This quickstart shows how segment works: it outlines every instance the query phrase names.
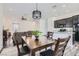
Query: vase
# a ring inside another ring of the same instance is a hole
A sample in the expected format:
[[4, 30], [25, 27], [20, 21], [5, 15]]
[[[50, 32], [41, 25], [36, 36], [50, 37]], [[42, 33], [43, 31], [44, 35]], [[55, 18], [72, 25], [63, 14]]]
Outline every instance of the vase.
[[35, 36], [35, 41], [39, 41], [39, 36]]

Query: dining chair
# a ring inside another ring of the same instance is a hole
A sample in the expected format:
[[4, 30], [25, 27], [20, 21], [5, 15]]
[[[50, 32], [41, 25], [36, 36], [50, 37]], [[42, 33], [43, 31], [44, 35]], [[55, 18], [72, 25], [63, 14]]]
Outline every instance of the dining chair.
[[[25, 46], [21, 44], [19, 44], [17, 39], [15, 38], [16, 45], [18, 53], [18, 56], [22, 56], [30, 53], [30, 50], [28, 46]], [[19, 46], [22, 45], [21, 47]]]
[[32, 31], [27, 31], [27, 37], [32, 37]]
[[16, 43], [15, 38], [18, 42], [18, 44], [22, 44], [22, 41], [21, 36], [22, 36], [21, 32], [14, 32], [12, 38], [14, 47], [15, 45], [16, 47]]
[[47, 39], [52, 39], [53, 33], [54, 32], [47, 32]]
[[69, 40], [71, 36], [67, 37], [69, 38], [62, 38], [60, 39], [59, 37], [57, 41], [56, 39], [55, 49], [54, 50], [50, 49], [47, 50], [39, 53], [41, 54], [39, 55], [44, 56], [63, 56], [64, 54], [65, 49]]

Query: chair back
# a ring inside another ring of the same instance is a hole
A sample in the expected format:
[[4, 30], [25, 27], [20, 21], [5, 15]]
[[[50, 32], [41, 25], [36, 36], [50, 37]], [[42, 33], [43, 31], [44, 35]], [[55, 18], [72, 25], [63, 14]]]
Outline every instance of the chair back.
[[27, 37], [32, 37], [32, 31], [27, 31]]
[[54, 32], [47, 32], [47, 38], [52, 39], [53, 33]]
[[54, 51], [56, 56], [63, 56], [65, 49], [69, 40], [71, 36], [67, 37], [69, 38], [61, 38], [63, 39], [60, 38], [59, 37], [55, 46], [55, 50]]
[[16, 45], [16, 41], [15, 40], [19, 41], [18, 42], [18, 44], [26, 43], [24, 41], [23, 43], [22, 36], [27, 36], [27, 33], [25, 32], [17, 32], [13, 33], [13, 36], [12, 36], [14, 47]]

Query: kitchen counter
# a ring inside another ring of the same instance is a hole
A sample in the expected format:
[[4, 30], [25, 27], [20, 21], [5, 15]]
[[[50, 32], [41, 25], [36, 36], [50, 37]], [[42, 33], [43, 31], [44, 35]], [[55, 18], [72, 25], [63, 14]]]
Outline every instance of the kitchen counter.
[[54, 32], [53, 36], [54, 37], [52, 38], [57, 40], [59, 38], [65, 38], [69, 36], [71, 36], [71, 37], [69, 41], [67, 46], [70, 47], [74, 46], [73, 45], [73, 32], [69, 32], [65, 31], [67, 32]]

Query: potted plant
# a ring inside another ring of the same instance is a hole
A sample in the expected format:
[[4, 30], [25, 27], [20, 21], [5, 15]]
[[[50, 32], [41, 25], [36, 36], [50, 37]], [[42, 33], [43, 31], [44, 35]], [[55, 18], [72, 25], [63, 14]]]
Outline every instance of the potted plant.
[[34, 40], [36, 41], [40, 40], [38, 39], [42, 32], [38, 31], [32, 31], [32, 35], [34, 35], [36, 39]]

